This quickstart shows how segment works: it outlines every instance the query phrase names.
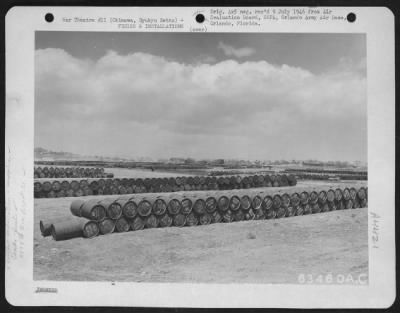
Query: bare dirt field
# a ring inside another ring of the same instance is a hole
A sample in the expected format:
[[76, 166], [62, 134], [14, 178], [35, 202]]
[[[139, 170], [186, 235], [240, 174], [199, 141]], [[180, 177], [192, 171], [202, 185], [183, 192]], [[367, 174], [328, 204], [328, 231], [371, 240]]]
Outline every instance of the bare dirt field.
[[[368, 217], [366, 208], [330, 212], [311, 215], [272, 220], [252, 221], [179, 228], [161, 228], [101, 236], [91, 239], [75, 239], [57, 242], [49, 237], [43, 238], [40, 233], [39, 220], [59, 220], [70, 217], [69, 206], [72, 198], [60, 198], [56, 199], [35, 199], [34, 226], [34, 280], [98, 281], [157, 282], [203, 282], [226, 283], [246, 282], [251, 283], [297, 283], [299, 274], [325, 275], [329, 273], [347, 275], [368, 274], [368, 242], [367, 233]], [[326, 187], [353, 186], [349, 182], [338, 184], [327, 182]], [[301, 182], [297, 188], [315, 186], [315, 182]], [[320, 186], [325, 186], [321, 181]]]

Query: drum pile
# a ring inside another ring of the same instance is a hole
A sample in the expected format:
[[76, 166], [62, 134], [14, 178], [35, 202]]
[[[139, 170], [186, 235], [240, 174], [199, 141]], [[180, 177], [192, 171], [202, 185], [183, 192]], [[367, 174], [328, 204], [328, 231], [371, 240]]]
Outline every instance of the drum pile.
[[113, 178], [113, 173], [104, 173], [104, 168], [91, 168], [85, 167], [87, 168], [79, 167], [50, 167], [44, 166], [46, 167], [34, 167], [34, 178], [93, 178]]
[[361, 187], [357, 188], [352, 188], [322, 190], [298, 191], [291, 193], [286, 193], [284, 188], [278, 192], [268, 192], [264, 190], [244, 190], [216, 191], [201, 193], [184, 193], [164, 195], [160, 194], [142, 195], [123, 195], [99, 199], [81, 200], [76, 200], [71, 203], [70, 210], [73, 217], [69, 220], [54, 223], [40, 221], [40, 227], [43, 236], [51, 236], [56, 240], [63, 240], [78, 237], [90, 238], [100, 235], [142, 230], [147, 228], [168, 227], [178, 227], [214, 224], [256, 220], [274, 219], [320, 213], [337, 210], [368, 207], [368, 188]]
[[146, 193], [155, 193], [185, 191], [216, 190], [250, 189], [250, 188], [267, 187], [295, 186], [297, 182], [295, 175], [254, 175], [250, 176], [225, 176], [221, 177], [199, 176], [152, 178], [135, 178], [94, 179], [74, 180], [70, 181], [68, 180], [61, 181], [57, 180], [51, 181], [34, 181], [34, 198], [41, 198], [76, 197], [94, 195], [108, 195]]

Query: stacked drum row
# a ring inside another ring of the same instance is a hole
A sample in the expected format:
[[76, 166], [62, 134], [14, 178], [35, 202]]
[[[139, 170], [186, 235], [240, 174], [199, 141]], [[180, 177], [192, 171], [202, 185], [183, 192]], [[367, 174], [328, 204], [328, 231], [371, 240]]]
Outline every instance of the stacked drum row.
[[257, 220], [272, 219], [363, 207], [367, 207], [368, 188], [357, 188], [334, 189], [305, 192], [267, 194], [262, 191], [247, 191], [213, 192], [201, 194], [173, 194], [169, 196], [157, 195], [135, 195], [86, 200], [76, 200], [72, 202], [70, 208], [72, 215], [76, 216], [75, 220], [56, 223], [40, 223], [43, 236], [52, 235], [55, 240], [59, 240], [81, 236], [87, 238], [114, 232], [138, 231], [146, 228], [167, 227], [175, 226], [177, 227], [203, 225], [222, 222], [226, 223], [247, 220]]
[[196, 176], [161, 178], [141, 178], [133, 179], [123, 178], [91, 180], [55, 181], [47, 181], [43, 182], [37, 181], [34, 184], [34, 198], [76, 197], [91, 195], [110, 195], [119, 194], [152, 193], [203, 190], [221, 190], [244, 189], [259, 187], [269, 187], [292, 186], [296, 185], [297, 181], [294, 175], [255, 175], [251, 176], [228, 176], [222, 177]]
[[34, 178], [113, 178], [113, 173], [104, 173], [104, 168], [94, 168], [72, 167], [34, 167]]
[[331, 174], [311, 173], [296, 173], [296, 177], [300, 180], [328, 180], [334, 178], [336, 178], [342, 180], [367, 180], [369, 176], [362, 174]]
[[290, 173], [312, 173], [325, 174], [346, 175], [352, 175], [367, 176], [367, 171], [353, 170], [349, 170], [331, 169], [327, 169], [307, 168], [289, 168], [284, 170], [285, 172]]

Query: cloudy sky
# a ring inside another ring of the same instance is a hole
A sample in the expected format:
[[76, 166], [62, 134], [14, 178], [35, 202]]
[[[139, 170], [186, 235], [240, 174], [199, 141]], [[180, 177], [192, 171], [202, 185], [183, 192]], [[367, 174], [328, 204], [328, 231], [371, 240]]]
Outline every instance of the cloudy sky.
[[35, 146], [53, 150], [87, 154], [161, 158], [178, 157], [211, 158], [278, 159], [367, 160], [366, 37], [361, 34], [255, 34], [115, 33], [49, 32], [37, 32], [35, 58]]

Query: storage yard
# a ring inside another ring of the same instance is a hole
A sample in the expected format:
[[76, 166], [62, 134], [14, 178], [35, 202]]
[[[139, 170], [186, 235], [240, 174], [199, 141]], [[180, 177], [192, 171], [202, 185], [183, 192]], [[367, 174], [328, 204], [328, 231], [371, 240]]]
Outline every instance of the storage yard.
[[[87, 176], [67, 178], [65, 173], [62, 179], [71, 182], [74, 178], [78, 181], [96, 181], [95, 194], [65, 193], [39, 194], [35, 185], [34, 237], [34, 280], [115, 281], [140, 282], [297, 283], [299, 274], [325, 275], [329, 274], [356, 275], [368, 273], [367, 202], [368, 193], [367, 182], [354, 175], [355, 180], [298, 180], [299, 176], [281, 173], [266, 175], [241, 175], [216, 177], [166, 173], [133, 169], [111, 169], [99, 170], [95, 179], [89, 171], [80, 171]], [[115, 177], [103, 180], [117, 181], [120, 187], [109, 193], [98, 193], [98, 180], [103, 179], [105, 173], [112, 173]], [[58, 178], [35, 179], [35, 184], [51, 180], [51, 189], [60, 187], [53, 184]], [[138, 181], [144, 184], [142, 189], [134, 189], [139, 185]]]
[[[368, 162], [370, 158], [366, 53], [366, 36], [362, 34], [303, 34], [297, 30], [291, 33], [260, 33], [220, 31], [192, 36], [183, 32], [144, 33], [140, 32], [54, 32], [40, 31], [35, 33], [35, 83], [33, 171], [12, 161], [8, 173], [28, 176], [33, 182], [18, 181], [19, 190], [31, 189], [34, 202], [34, 257], [33, 276], [35, 280], [122, 282], [302, 283], [325, 275], [362, 276], [364, 281], [369, 281], [368, 233], [368, 189]], [[8, 161], [27, 148], [9, 151]], [[300, 296], [288, 293], [282, 296], [293, 299]], [[382, 140], [376, 150], [385, 148]]]

